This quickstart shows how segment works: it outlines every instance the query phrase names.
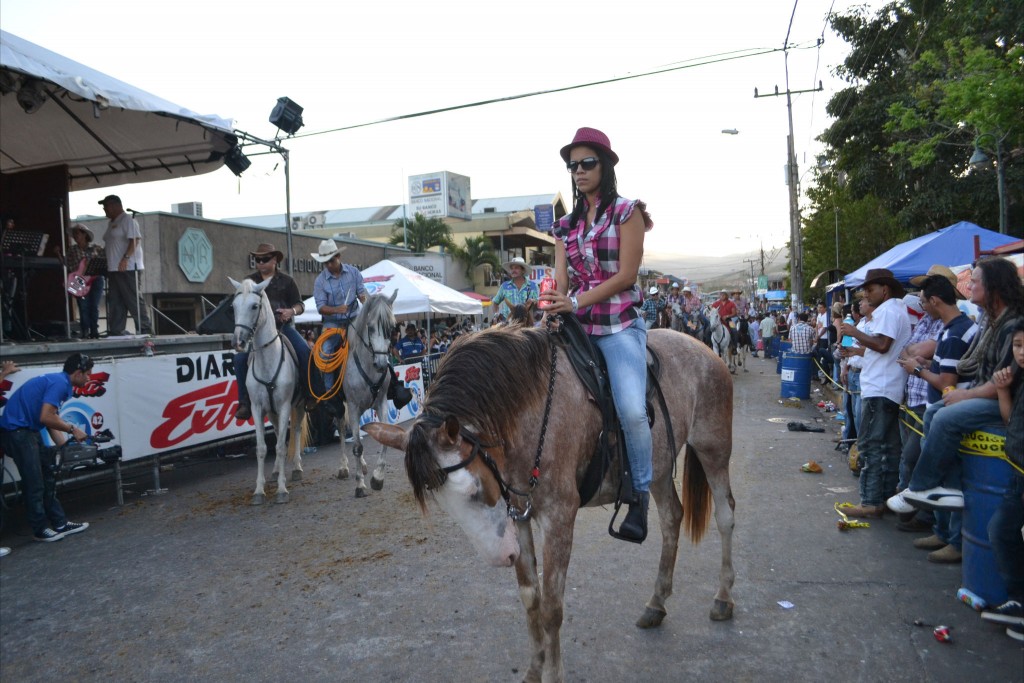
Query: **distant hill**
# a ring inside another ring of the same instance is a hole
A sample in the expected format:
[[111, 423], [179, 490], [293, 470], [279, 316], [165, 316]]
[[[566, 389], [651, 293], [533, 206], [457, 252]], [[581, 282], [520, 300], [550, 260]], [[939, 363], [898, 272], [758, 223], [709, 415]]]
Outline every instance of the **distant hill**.
[[[738, 253], [721, 256], [696, 256], [677, 253], [645, 253], [644, 265], [648, 268], [700, 283], [703, 290], [708, 291], [734, 285], [746, 285], [750, 278], [750, 259], [756, 260], [754, 267], [755, 276], [760, 274], [760, 251], [756, 250], [744, 253]], [[787, 251], [783, 250], [770, 261], [770, 254], [765, 253], [765, 273], [771, 275], [784, 272], [788, 257]]]

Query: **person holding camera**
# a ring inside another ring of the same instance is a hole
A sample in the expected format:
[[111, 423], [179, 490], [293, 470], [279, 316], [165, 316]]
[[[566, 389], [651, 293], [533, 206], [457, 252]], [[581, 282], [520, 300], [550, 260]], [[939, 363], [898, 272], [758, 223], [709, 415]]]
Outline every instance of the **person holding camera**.
[[74, 388], [83, 387], [88, 381], [93, 362], [89, 356], [77, 352], [66, 359], [62, 372], [41, 375], [28, 380], [11, 395], [0, 418], [0, 442], [6, 455], [13, 459], [21, 477], [22, 496], [34, 539], [41, 542], [52, 542], [86, 530], [90, 524], [70, 522], [56, 496], [55, 467], [44, 457], [41, 431], [45, 426], [56, 444], [64, 443], [68, 435], [81, 442], [89, 437], [81, 428], [63, 419], [59, 412], [60, 406], [73, 396]]

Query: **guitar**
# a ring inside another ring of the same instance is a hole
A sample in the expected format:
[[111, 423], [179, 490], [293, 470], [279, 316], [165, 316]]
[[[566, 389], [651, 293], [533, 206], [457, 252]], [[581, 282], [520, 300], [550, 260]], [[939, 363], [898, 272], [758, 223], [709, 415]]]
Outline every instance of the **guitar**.
[[97, 276], [92, 276], [84, 275], [89, 259], [86, 257], [81, 260], [76, 272], [69, 273], [67, 283], [67, 291], [75, 297], [82, 298], [88, 294]]

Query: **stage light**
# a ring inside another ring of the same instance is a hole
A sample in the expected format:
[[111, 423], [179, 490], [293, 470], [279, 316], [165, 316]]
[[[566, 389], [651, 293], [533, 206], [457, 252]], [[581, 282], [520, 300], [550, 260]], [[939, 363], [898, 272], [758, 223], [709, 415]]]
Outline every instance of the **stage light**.
[[32, 114], [39, 110], [46, 101], [47, 97], [44, 82], [34, 79], [26, 79], [17, 93], [17, 101], [24, 111], [28, 114]]
[[280, 97], [270, 116], [269, 121], [286, 134], [291, 135], [298, 131], [304, 124], [302, 118], [303, 107], [297, 104], [286, 97]]
[[225, 154], [225, 164], [236, 176], [240, 176], [244, 171], [250, 167], [251, 161], [243, 154], [238, 146], [234, 146]]

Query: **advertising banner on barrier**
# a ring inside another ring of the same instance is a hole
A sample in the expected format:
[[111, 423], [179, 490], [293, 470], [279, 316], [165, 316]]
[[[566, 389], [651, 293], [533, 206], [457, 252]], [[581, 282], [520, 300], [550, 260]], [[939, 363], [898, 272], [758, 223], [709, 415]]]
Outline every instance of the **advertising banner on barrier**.
[[[233, 418], [237, 403], [237, 389], [233, 369], [233, 354], [230, 350], [97, 361], [90, 375], [90, 381], [60, 408], [60, 416], [91, 434], [108, 429], [115, 437], [111, 443], [122, 446], [124, 462], [160, 453], [214, 442], [254, 431], [253, 421], [239, 422]], [[421, 367], [419, 363], [395, 367], [398, 376], [413, 393], [413, 400], [399, 412], [389, 400], [387, 414], [377, 418], [392, 425], [412, 419], [421, 412], [424, 392]], [[27, 380], [40, 375], [61, 371], [61, 364], [26, 368], [8, 377], [0, 388], [0, 396], [7, 398]], [[360, 418], [360, 425], [375, 420], [371, 409]], [[45, 445], [54, 445], [44, 429]]]

